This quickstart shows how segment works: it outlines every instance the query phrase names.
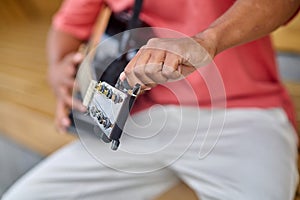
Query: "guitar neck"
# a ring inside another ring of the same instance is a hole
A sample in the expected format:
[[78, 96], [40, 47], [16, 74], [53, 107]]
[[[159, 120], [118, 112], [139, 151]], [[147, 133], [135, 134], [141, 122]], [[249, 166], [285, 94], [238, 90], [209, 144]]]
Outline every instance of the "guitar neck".
[[84, 98], [90, 83], [92, 80], [96, 80], [95, 73], [94, 69], [92, 65], [96, 50], [95, 50], [101, 39], [101, 38], [105, 31], [109, 21], [111, 14], [111, 10], [108, 6], [104, 4], [101, 9], [98, 17], [96, 21], [95, 25], [93, 29], [92, 35], [90, 39], [88, 45], [84, 44], [80, 46], [79, 51], [80, 52], [84, 55], [85, 59], [84, 60], [81, 64], [77, 73], [77, 79], [76, 81], [78, 85], [81, 94], [83, 98]]

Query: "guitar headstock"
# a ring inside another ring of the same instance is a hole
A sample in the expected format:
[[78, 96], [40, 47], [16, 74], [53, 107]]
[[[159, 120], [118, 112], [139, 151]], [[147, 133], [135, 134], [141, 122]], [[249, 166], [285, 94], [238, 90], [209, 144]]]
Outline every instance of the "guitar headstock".
[[99, 132], [96, 134], [101, 137], [104, 142], [113, 142], [111, 147], [113, 150], [117, 150], [120, 143], [119, 140], [123, 131], [124, 126], [134, 102], [141, 89], [141, 85], [137, 84], [133, 88], [129, 88], [128, 83], [119, 81], [118, 82], [115, 87], [105, 82], [101, 82], [97, 83], [96, 81], [92, 80], [89, 86], [83, 101], [83, 105], [87, 107], [87, 113], [93, 120], [98, 129], [95, 131]]

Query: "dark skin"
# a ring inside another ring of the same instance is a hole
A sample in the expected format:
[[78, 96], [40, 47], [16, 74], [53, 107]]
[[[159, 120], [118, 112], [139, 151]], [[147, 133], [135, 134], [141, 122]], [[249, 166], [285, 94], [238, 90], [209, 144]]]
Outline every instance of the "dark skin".
[[[158, 84], [181, 79], [188, 75], [198, 68], [206, 64], [218, 54], [227, 49], [262, 37], [270, 33], [285, 23], [293, 16], [300, 6], [300, 0], [237, 0], [234, 5], [204, 31], [197, 34], [189, 38], [171, 39], [159, 38], [151, 39], [137, 54], [126, 67], [124, 73], [121, 74], [121, 79], [127, 79], [130, 85], [135, 85], [135, 83], [140, 83], [144, 89], [148, 89]], [[82, 41], [75, 38], [65, 33], [52, 29], [49, 34], [48, 41], [49, 75], [49, 81], [57, 97], [56, 126], [60, 132], [64, 132], [70, 122], [67, 116], [67, 111], [71, 106], [71, 93], [74, 81], [74, 75], [76, 72], [76, 65], [82, 61], [82, 57], [76, 53]], [[83, 106], [78, 102], [73, 102], [76, 109], [84, 110]]]
[[[77, 70], [77, 66], [83, 59], [83, 55], [77, 52], [79, 47], [83, 41], [77, 39], [63, 32], [58, 31], [51, 29], [49, 33], [48, 40], [47, 48], [49, 64], [48, 73], [48, 80], [56, 96], [56, 101], [55, 126], [59, 132], [65, 132], [67, 127], [70, 125], [70, 121], [68, 117], [68, 112], [72, 105], [72, 91], [74, 84], [74, 78]], [[84, 111], [85, 109], [79, 101], [74, 100], [73, 104], [74, 108], [79, 110]]]
[[[126, 78], [131, 85], [138, 83], [145, 87], [152, 87], [159, 83], [176, 80], [183, 78], [202, 66], [209, 62], [209, 58], [213, 58], [221, 52], [229, 48], [257, 39], [268, 34], [283, 24], [295, 14], [300, 4], [300, 0], [237, 0], [234, 5], [204, 31], [190, 38], [170, 39], [158, 38], [150, 40], [131, 61], [127, 66], [121, 76], [122, 80]], [[190, 41], [192, 39], [202, 48], [197, 48], [194, 43]]]

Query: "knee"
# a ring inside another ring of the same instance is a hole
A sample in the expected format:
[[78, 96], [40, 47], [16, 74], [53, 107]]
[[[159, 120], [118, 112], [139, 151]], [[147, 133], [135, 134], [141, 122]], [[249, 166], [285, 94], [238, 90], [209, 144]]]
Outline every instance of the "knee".
[[17, 193], [12, 192], [10, 188], [9, 190], [4, 193], [1, 199], [2, 200], [12, 200], [23, 199], [25, 198], [18, 196], [17, 198], [17, 195], [13, 195]]
[[22, 181], [18, 181], [20, 182], [17, 182], [6, 191], [3, 195], [1, 199], [2, 200], [13, 200], [28, 199], [32, 200], [39, 199], [41, 199], [36, 196], [37, 195], [37, 191], [34, 191], [32, 187], [30, 187], [30, 184], [25, 184], [19, 183]]

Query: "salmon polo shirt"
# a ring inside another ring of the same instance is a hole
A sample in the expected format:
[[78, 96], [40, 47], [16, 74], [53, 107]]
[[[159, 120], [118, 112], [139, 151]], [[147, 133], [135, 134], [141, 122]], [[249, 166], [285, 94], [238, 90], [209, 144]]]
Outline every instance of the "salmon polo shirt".
[[[201, 68], [184, 79], [180, 81], [168, 83], [164, 85], [159, 85], [139, 97], [133, 109], [134, 112], [148, 108], [156, 104], [165, 105], [170, 104], [191, 106], [212, 107], [241, 108], [268, 108], [283, 107], [292, 122], [294, 119], [292, 104], [286, 91], [282, 85], [279, 78], [272, 45], [269, 37], [263, 37], [261, 39], [229, 49], [221, 53], [214, 58], [214, 64]], [[236, 0], [223, 0], [219, 1], [207, 0], [144, 0], [140, 18], [152, 27], [161, 27], [176, 31], [189, 36], [194, 35], [206, 29], [209, 25], [226, 11]], [[81, 40], [87, 40], [91, 34], [93, 26], [103, 4], [103, 0], [65, 0], [62, 6], [53, 18], [53, 27], [58, 30], [68, 33]], [[135, 0], [106, 0], [105, 3], [115, 12], [119, 12], [132, 7]]]

